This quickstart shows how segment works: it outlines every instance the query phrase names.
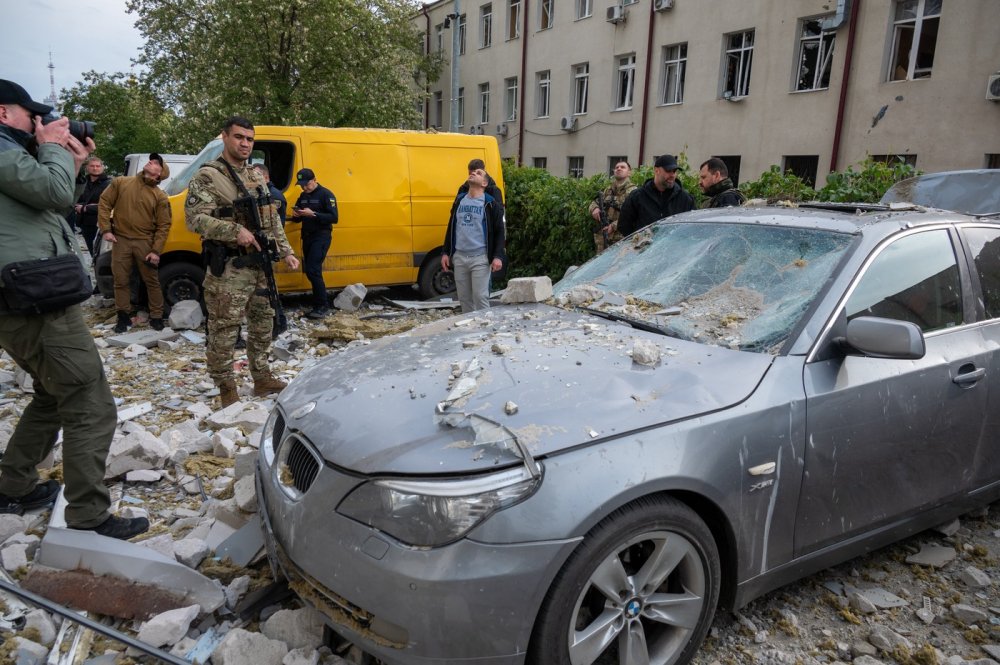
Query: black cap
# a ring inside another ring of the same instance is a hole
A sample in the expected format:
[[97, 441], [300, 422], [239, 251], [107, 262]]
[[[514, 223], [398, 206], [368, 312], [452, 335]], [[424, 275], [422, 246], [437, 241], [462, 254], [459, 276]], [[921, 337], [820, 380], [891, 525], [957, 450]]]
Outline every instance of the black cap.
[[678, 170], [679, 166], [674, 155], [664, 154], [656, 158], [654, 163], [654, 167], [663, 169], [669, 171]]
[[315, 179], [315, 174], [311, 169], [307, 168], [303, 168], [298, 171], [296, 177], [296, 183], [300, 185], [308, 182]]
[[160, 164], [161, 167], [165, 166], [164, 160], [160, 154], [154, 152], [149, 154], [149, 161], [154, 161]]
[[12, 81], [0, 79], [0, 104], [18, 104], [34, 114], [44, 115], [53, 111], [52, 107], [33, 101], [25, 89]]

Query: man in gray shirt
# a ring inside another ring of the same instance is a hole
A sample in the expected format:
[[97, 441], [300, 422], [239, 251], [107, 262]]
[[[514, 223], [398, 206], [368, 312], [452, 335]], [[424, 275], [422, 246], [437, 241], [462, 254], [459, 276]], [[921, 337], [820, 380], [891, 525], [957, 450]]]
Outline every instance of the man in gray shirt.
[[489, 307], [489, 295], [490, 275], [503, 267], [501, 252], [504, 242], [503, 210], [502, 203], [484, 191], [488, 181], [485, 170], [477, 169], [470, 173], [468, 180], [468, 191], [458, 196], [448, 223], [441, 260], [442, 270], [454, 270], [457, 293], [464, 313]]

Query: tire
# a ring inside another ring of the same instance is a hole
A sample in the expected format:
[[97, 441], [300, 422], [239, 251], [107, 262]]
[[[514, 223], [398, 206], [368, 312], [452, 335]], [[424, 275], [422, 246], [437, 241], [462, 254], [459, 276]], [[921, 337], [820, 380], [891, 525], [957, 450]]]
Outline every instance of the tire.
[[166, 305], [170, 307], [184, 300], [202, 300], [202, 285], [205, 275], [203, 267], [184, 261], [176, 261], [160, 268], [159, 273], [160, 284], [163, 292]]
[[557, 575], [541, 607], [529, 648], [529, 662], [533, 665], [592, 665], [596, 663], [647, 663], [651, 665], [683, 665], [690, 661], [708, 632], [718, 603], [721, 573], [720, 561], [713, 535], [697, 514], [685, 505], [669, 497], [650, 497], [625, 506], [606, 518], [587, 535]]
[[418, 286], [420, 294], [424, 299], [429, 299], [452, 293], [456, 290], [453, 272], [446, 272], [442, 269], [440, 261], [441, 253], [437, 252], [429, 257], [421, 269], [418, 278]]

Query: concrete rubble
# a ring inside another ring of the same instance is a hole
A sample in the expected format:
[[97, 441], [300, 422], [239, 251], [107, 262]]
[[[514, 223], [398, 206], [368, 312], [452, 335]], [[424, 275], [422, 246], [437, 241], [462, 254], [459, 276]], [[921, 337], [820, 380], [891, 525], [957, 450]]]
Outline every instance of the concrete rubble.
[[[292, 599], [282, 600], [244, 622], [233, 611], [272, 581], [263, 546], [253, 479], [261, 429], [274, 400], [254, 397], [244, 356], [233, 355], [241, 384], [241, 401], [225, 410], [218, 409], [217, 391], [205, 372], [203, 327], [183, 328], [179, 320], [157, 335], [140, 323], [126, 335], [114, 335], [114, 307], [96, 298], [84, 305], [119, 409], [119, 423], [108, 465], [108, 477], [120, 514], [149, 516], [151, 531], [128, 544], [66, 529], [44, 510], [23, 516], [0, 514], [0, 564], [12, 576], [61, 588], [78, 584], [72, 572], [82, 555], [94, 573], [79, 584], [92, 583], [100, 574], [149, 583], [152, 590], [187, 590], [186, 597], [154, 598], [162, 604], [151, 614], [127, 618], [119, 628], [180, 658], [219, 665], [254, 663], [282, 665], [341, 665], [349, 662], [324, 646], [321, 616]], [[995, 510], [966, 517], [777, 590], [734, 613], [719, 610], [704, 647], [695, 655], [693, 665], [882, 665], [898, 661], [903, 665], [996, 665], [1000, 660], [1000, 518]], [[454, 302], [441, 308], [410, 305], [406, 297], [376, 305], [362, 293], [357, 313], [341, 310], [319, 323], [301, 317], [306, 307], [289, 307], [290, 331], [277, 340], [272, 362], [274, 375], [287, 380], [332, 352], [348, 353], [372, 339], [453, 314]], [[42, 609], [20, 605], [0, 591], [7, 608], [0, 618], [0, 662], [61, 662], [49, 654], [65, 655], [72, 640], [60, 637], [71, 623]], [[672, 352], [666, 340], [650, 343], [661, 355], [621, 343], [615, 326], [581, 317], [579, 326], [590, 343], [613, 346], [636, 371], [662, 371]], [[30, 381], [7, 356], [0, 356], [0, 450], [31, 395]], [[465, 331], [480, 357], [517, 362], [520, 338], [489, 331], [489, 316], [454, 316], [450, 325]], [[481, 367], [457, 363], [438, 417], [447, 421], [482, 381]], [[151, 662], [112, 639], [77, 643], [81, 663]], [[614, 303], [616, 294], [582, 288], [563, 298], [569, 306]], [[494, 435], [503, 425], [468, 421], [465, 425]], [[531, 404], [503, 403], [507, 417], [530, 408]], [[580, 422], [581, 431], [598, 437], [599, 423]], [[57, 446], [51, 473], [59, 479], [62, 450]], [[546, 286], [536, 281], [526, 288], [540, 299]], [[555, 345], [560, 344], [559, 330], [546, 330]]]

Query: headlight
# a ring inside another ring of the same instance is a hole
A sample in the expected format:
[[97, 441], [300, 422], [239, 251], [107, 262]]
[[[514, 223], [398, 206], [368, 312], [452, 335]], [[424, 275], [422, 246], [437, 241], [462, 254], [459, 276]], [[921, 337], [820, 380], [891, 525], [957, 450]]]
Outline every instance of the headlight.
[[345, 498], [338, 508], [338, 512], [382, 531], [407, 544], [418, 547], [432, 547], [444, 545], [459, 539], [475, 526], [497, 511], [515, 504], [532, 494], [541, 482], [541, 476], [533, 477], [524, 466], [509, 470], [471, 479], [423, 481], [385, 480], [370, 481], [360, 486]]
[[[277, 407], [272, 410], [261, 432], [261, 436], [259, 448], [267, 467], [271, 467], [273, 464], [277, 447], [281, 440], [275, 440], [276, 431], [279, 418], [283, 424], [283, 419]], [[278, 433], [279, 438], [283, 434], [284, 428], [283, 425]]]

